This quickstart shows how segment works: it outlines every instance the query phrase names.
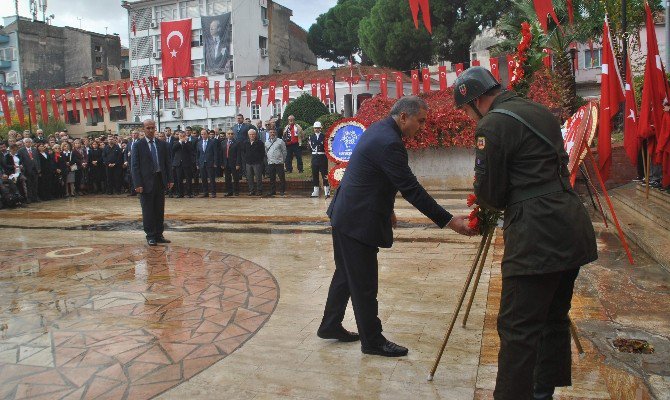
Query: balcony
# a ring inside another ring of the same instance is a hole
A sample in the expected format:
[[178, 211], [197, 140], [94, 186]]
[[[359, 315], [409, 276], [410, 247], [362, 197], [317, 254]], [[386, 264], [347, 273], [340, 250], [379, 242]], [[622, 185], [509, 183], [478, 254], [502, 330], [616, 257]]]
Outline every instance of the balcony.
[[0, 82], [0, 89], [4, 90], [6, 92], [12, 92], [12, 91], [14, 88], [14, 86], [5, 82]]
[[1, 60], [0, 61], [0, 69], [7, 69], [11, 67], [11, 61]]
[[9, 35], [1, 35], [0, 33], [0, 44], [4, 44], [9, 43]]

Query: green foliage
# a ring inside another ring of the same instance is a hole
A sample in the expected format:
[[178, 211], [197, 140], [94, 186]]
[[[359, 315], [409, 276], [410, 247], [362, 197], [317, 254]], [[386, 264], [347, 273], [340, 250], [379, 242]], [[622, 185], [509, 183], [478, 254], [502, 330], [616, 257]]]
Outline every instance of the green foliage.
[[425, 29], [415, 29], [411, 16], [408, 2], [395, 0], [377, 0], [368, 17], [360, 22], [359, 32], [360, 45], [364, 52], [373, 60], [376, 65], [389, 67], [401, 70], [408, 70], [430, 62], [432, 53], [431, 40], [430, 36]]
[[302, 128], [306, 128], [312, 125], [320, 116], [328, 114], [328, 108], [317, 98], [305, 93], [287, 105], [283, 114], [281, 126], [283, 127], [287, 125], [289, 116], [292, 115], [295, 117], [297, 123], [302, 126], [299, 122], [303, 121], [307, 125]]
[[321, 116], [316, 120], [322, 123], [322, 130], [323, 132], [327, 132], [330, 127], [335, 123], [344, 117], [341, 114], [337, 113], [332, 113], [330, 114]]
[[196, 132], [200, 133], [200, 132], [203, 128], [202, 126], [198, 125], [195, 125], [191, 126], [191, 127], [194, 132]]
[[46, 125], [44, 124], [41, 118], [41, 113], [38, 112], [38, 125], [31, 125], [29, 122], [29, 114], [26, 113], [23, 124], [20, 123], [15, 110], [11, 110], [10, 113], [12, 124], [7, 126], [5, 119], [0, 125], [0, 138], [4, 140], [7, 136], [8, 132], [11, 130], [21, 133], [25, 130], [31, 130], [33, 136], [38, 129], [42, 129], [45, 137], [50, 135], [58, 131], [62, 131], [66, 129], [65, 123], [61, 120], [57, 120], [50, 116]]
[[341, 64], [345, 63], [351, 55], [356, 54], [360, 52], [358, 33], [360, 21], [369, 15], [370, 11], [376, 0], [339, 0], [337, 5], [318, 17], [315, 23], [309, 29], [307, 41], [310, 48], [318, 57]]

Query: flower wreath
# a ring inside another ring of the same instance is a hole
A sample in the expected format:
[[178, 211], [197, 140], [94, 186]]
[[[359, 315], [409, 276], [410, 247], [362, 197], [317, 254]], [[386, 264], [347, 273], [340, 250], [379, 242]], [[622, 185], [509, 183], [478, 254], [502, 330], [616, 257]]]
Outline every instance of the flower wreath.
[[360, 127], [364, 132], [368, 127], [360, 120], [356, 118], [345, 118], [338, 121], [331, 126], [326, 134], [324, 143], [324, 147], [327, 158], [331, 161], [337, 164], [344, 163], [348, 161], [337, 157], [332, 150], [332, 142], [337, 131], [342, 128], [349, 125], [354, 125]]

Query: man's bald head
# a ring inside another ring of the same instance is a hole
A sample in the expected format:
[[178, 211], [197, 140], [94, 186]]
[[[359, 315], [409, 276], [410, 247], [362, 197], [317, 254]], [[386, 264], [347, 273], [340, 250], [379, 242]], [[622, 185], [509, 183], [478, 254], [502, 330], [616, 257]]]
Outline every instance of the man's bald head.
[[143, 121], [143, 129], [146, 137], [151, 140], [153, 139], [155, 135], [156, 127], [155, 121], [151, 119], [146, 119], [148, 120]]

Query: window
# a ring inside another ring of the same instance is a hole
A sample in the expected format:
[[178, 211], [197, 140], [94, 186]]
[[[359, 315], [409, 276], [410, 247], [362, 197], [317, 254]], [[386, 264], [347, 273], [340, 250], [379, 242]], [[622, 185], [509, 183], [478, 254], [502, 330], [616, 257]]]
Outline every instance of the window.
[[251, 104], [251, 119], [256, 120], [256, 119], [260, 119], [260, 107], [257, 103], [253, 102]]
[[95, 58], [95, 62], [98, 63], [102, 63], [102, 56], [96, 56]]
[[192, 35], [191, 44], [192, 47], [198, 47], [202, 46], [202, 34], [201, 29], [197, 29], [192, 31]]
[[200, 76], [204, 74], [204, 62], [201, 58], [200, 60], [193, 60], [192, 63], [192, 70], [193, 76]]
[[264, 23], [268, 18], [268, 16], [267, 7], [263, 6], [261, 6], [261, 19]]
[[68, 122], [71, 126], [72, 125], [80, 124], [80, 114], [79, 110], [76, 111], [72, 110], [68, 110]]
[[174, 20], [179, 19], [179, 7], [178, 9], [175, 3], [170, 5], [156, 6], [155, 11], [158, 21], [170, 21]]
[[102, 47], [99, 45], [95, 45], [94, 47], [94, 51], [97, 52], [102, 52]]
[[3, 61], [15, 61], [17, 58], [17, 52], [15, 48], [11, 47], [6, 47], [8, 48], [0, 49], [0, 60]]
[[331, 101], [332, 100], [327, 100], [327, 106], [330, 113], [335, 113], [337, 112], [336, 107], [336, 103]]
[[8, 72], [5, 77], [5, 83], [8, 85], [14, 85], [18, 84], [18, 72], [16, 71], [11, 71], [13, 72]]
[[104, 122], [104, 117], [103, 115], [98, 108], [94, 108], [93, 110], [89, 110], [87, 118], [87, 124], [85, 124], [91, 126], [95, 126], [100, 122]]
[[109, 118], [110, 116], [110, 121], [125, 121], [127, 118], [126, 107], [124, 106], [119, 106], [115, 107], [111, 107], [110, 109]]
[[282, 114], [282, 101], [280, 100], [275, 100], [273, 104], [272, 113], [272, 115], [278, 117], [276, 118], [281, 118]]
[[260, 36], [259, 37], [259, 48], [262, 49], [267, 49], [267, 44], [268, 42], [266, 37]]
[[598, 68], [602, 67], [601, 60], [602, 49], [594, 49], [592, 53], [589, 49], [584, 51], [584, 69], [593, 68]]

